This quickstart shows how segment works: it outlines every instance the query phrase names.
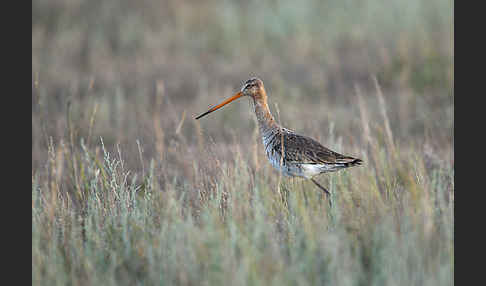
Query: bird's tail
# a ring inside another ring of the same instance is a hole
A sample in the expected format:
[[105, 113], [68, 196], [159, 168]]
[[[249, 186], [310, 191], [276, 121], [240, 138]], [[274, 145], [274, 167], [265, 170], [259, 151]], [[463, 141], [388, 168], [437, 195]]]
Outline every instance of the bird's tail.
[[347, 160], [343, 160], [342, 165], [343, 163], [344, 167], [350, 167], [360, 165], [364, 162], [360, 159], [349, 157], [345, 159]]

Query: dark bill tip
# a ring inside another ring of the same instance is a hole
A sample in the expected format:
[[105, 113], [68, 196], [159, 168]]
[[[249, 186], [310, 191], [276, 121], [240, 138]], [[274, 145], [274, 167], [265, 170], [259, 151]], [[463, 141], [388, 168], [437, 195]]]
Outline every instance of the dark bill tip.
[[212, 112], [214, 110], [208, 110], [208, 111], [194, 118], [197, 120], [206, 115]]

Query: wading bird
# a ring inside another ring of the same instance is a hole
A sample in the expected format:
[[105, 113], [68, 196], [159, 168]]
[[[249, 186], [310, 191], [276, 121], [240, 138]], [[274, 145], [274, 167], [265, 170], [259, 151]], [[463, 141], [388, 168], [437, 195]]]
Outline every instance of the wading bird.
[[262, 81], [258, 78], [252, 78], [247, 80], [239, 92], [218, 105], [211, 108], [206, 112], [194, 118], [199, 119], [208, 114], [243, 96], [250, 96], [253, 100], [253, 104], [265, 150], [266, 155], [272, 166], [286, 176], [295, 177], [303, 177], [310, 180], [314, 183], [328, 195], [330, 195], [329, 191], [318, 183], [313, 177], [320, 174], [335, 171], [352, 166], [361, 165], [362, 160], [337, 153], [323, 146], [315, 140], [309, 137], [298, 134], [291, 130], [282, 127], [276, 122], [269, 109], [267, 102], [267, 95]]

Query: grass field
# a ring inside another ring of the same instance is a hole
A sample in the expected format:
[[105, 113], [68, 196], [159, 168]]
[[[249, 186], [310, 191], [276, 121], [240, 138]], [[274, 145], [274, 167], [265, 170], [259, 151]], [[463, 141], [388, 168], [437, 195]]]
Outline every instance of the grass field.
[[[453, 2], [444, 0], [380, 1], [264, 1], [214, 1], [45, 0], [32, 2], [32, 285], [454, 285], [454, 181]], [[233, 94], [252, 75], [264, 80], [273, 114], [283, 126], [314, 138], [335, 151], [363, 159], [364, 165], [316, 178], [332, 192], [332, 208], [313, 182], [282, 177], [266, 161], [254, 114], [246, 97], [198, 121], [192, 118]]]

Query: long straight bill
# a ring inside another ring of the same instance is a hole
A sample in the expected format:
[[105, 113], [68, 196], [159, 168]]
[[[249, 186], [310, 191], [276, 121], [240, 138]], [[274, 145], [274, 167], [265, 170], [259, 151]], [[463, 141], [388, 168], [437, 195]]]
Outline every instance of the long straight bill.
[[196, 120], [199, 119], [204, 116], [212, 112], [217, 110], [218, 109], [231, 102], [243, 96], [243, 94], [242, 92], [238, 92], [232, 97], [226, 100], [220, 104], [210, 109], [206, 112], [200, 115], [195, 118]]

